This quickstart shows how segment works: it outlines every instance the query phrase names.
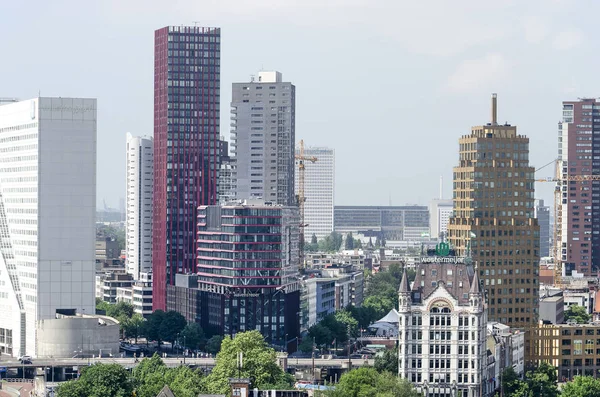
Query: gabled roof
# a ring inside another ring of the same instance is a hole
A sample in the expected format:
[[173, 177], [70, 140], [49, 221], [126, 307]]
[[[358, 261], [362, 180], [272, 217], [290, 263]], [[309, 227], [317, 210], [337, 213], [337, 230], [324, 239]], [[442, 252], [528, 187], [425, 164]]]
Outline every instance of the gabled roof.
[[158, 397], [175, 397], [175, 396], [171, 390], [168, 386], [169, 385], [165, 385], [162, 390], [161, 390], [157, 396]]

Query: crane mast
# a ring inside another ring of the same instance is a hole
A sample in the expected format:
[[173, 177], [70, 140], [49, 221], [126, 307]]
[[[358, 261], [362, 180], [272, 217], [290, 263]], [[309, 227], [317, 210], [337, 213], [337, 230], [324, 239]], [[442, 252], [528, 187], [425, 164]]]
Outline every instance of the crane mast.
[[298, 187], [297, 202], [299, 207], [300, 229], [300, 267], [304, 267], [304, 247], [305, 241], [304, 230], [306, 225], [305, 222], [305, 209], [304, 204], [306, 200], [305, 193], [305, 160], [314, 163], [318, 160], [313, 156], [305, 156], [304, 149], [304, 141], [300, 139], [299, 146], [299, 150], [295, 157], [298, 162]]

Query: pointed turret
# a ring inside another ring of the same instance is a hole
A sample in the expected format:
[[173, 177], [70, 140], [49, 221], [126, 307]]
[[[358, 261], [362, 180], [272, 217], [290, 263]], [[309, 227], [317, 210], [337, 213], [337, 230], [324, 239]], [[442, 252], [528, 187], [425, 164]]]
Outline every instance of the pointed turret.
[[406, 269], [404, 269], [398, 293], [399, 305], [399, 312], [406, 313], [410, 312], [411, 300], [411, 294], [410, 287], [407, 274]]
[[403, 271], [403, 274], [398, 292], [401, 293], [410, 293], [410, 287], [406, 270], [405, 268]]
[[469, 293], [472, 294], [481, 294], [482, 292], [481, 286], [478, 275], [478, 271], [479, 270], [475, 269]]

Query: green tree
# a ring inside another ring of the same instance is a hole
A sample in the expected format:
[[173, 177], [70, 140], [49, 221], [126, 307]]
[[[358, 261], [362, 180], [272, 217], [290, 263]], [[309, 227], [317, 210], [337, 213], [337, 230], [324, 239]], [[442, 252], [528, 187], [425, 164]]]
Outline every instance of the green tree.
[[571, 305], [568, 309], [564, 314], [565, 322], [570, 320], [574, 321], [579, 324], [584, 324], [588, 323], [591, 318], [591, 316], [583, 306], [575, 305]]
[[238, 377], [238, 354], [243, 353], [242, 365], [239, 374], [244, 378], [252, 379], [252, 388], [256, 387], [260, 389], [276, 385], [280, 387], [284, 385], [291, 386], [291, 379], [289, 375], [284, 373], [277, 363], [275, 350], [268, 347], [259, 331], [250, 331], [237, 334], [233, 339], [227, 335], [223, 340], [220, 351], [217, 355], [215, 366], [211, 372], [205, 379], [205, 383], [208, 393], [217, 393], [228, 394], [230, 389], [228, 378]]
[[394, 374], [398, 374], [398, 348], [392, 349], [386, 349], [382, 354], [375, 357], [374, 367], [377, 371], [381, 373], [386, 371]]
[[316, 245], [318, 244], [318, 240], [316, 234], [313, 234], [311, 238], [311, 244]]
[[158, 341], [159, 346], [163, 340], [161, 332], [161, 326], [165, 317], [165, 312], [161, 310], [156, 310], [149, 316], [144, 324], [144, 335], [150, 340]]
[[356, 319], [358, 323], [358, 327], [361, 329], [365, 329], [371, 324], [375, 321], [381, 318], [376, 311], [372, 306], [368, 306], [362, 305], [364, 306], [358, 307], [351, 306], [346, 309], [351, 313], [352, 317]]
[[222, 340], [223, 340], [222, 336], [218, 335], [213, 335], [207, 342], [206, 347], [206, 351], [209, 353], [214, 354], [218, 353], [221, 347]]
[[507, 367], [502, 373], [502, 389], [505, 396], [511, 396], [517, 392], [518, 390], [522, 389], [523, 385], [525, 382], [520, 379], [518, 375], [515, 371], [513, 367]]
[[161, 338], [161, 340], [171, 342], [172, 347], [178, 336], [183, 330], [187, 324], [185, 317], [179, 313], [174, 311], [166, 312], [162, 321], [159, 327]]
[[363, 245], [362, 241], [358, 238], [357, 237], [354, 241], [354, 248], [359, 249], [363, 249]]
[[135, 393], [136, 397], [155, 397], [164, 386], [167, 384], [177, 397], [195, 397], [199, 394], [204, 392], [202, 373], [185, 366], [181, 366], [174, 368], [167, 368], [164, 363], [156, 353], [153, 357], [143, 359], [137, 367], [133, 371], [136, 386]]
[[529, 390], [534, 394], [538, 394], [545, 397], [557, 397], [559, 393], [557, 386], [557, 377], [556, 368], [546, 362], [542, 362], [534, 371], [527, 371], [526, 377]]
[[352, 316], [352, 312], [348, 310], [344, 309], [336, 312], [334, 314], [336, 321], [341, 323], [345, 326], [347, 334], [349, 332], [351, 337], [355, 337], [359, 336], [358, 321]]
[[60, 385], [57, 391], [57, 397], [103, 397], [107, 396], [124, 397], [128, 397], [132, 395], [134, 383], [130, 380], [128, 371], [122, 366], [118, 364], [96, 364], [91, 366], [82, 367], [79, 379], [66, 382]]
[[600, 397], [600, 380], [594, 378], [590, 376], [576, 376], [572, 381], [568, 382], [562, 387], [561, 392], [561, 397]]
[[192, 322], [187, 324], [181, 333], [181, 335], [184, 339], [185, 346], [184, 347], [195, 350], [198, 349], [201, 343], [204, 339], [204, 333], [202, 329], [198, 323]]
[[324, 392], [323, 395], [327, 397], [419, 397], [420, 395], [411, 383], [405, 379], [399, 378], [394, 374], [388, 372], [378, 373], [373, 367], [363, 367], [343, 374], [335, 388]]
[[348, 250], [353, 250], [354, 248], [354, 239], [352, 233], [353, 232], [351, 232], [346, 235], [345, 245], [345, 249]]
[[313, 342], [312, 338], [307, 337], [302, 340], [303, 341], [299, 344], [298, 348], [301, 352], [306, 353], [312, 353], [313, 349]]
[[144, 322], [144, 318], [139, 313], [135, 313], [131, 318], [126, 318], [121, 326], [124, 330], [126, 337], [135, 339], [135, 343], [137, 344], [137, 339], [141, 334], [143, 330]]

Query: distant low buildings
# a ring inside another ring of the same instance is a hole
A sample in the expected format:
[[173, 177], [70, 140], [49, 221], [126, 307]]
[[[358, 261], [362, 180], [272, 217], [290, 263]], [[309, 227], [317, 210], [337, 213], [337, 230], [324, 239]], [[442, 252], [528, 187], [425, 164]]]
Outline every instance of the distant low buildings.
[[409, 241], [413, 240], [420, 241], [429, 240], [429, 209], [425, 206], [336, 206], [334, 208], [334, 230], [339, 233], [360, 233], [366, 236], [372, 236], [374, 243], [377, 236], [386, 240]]

